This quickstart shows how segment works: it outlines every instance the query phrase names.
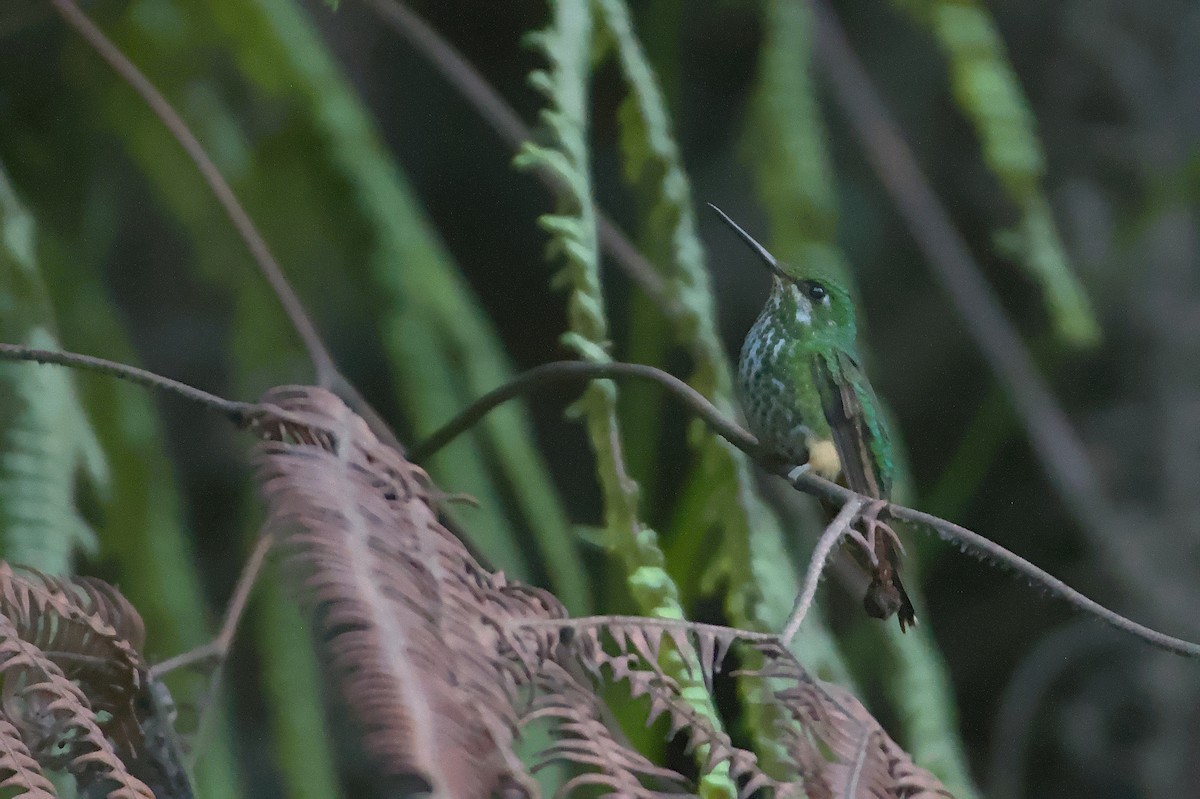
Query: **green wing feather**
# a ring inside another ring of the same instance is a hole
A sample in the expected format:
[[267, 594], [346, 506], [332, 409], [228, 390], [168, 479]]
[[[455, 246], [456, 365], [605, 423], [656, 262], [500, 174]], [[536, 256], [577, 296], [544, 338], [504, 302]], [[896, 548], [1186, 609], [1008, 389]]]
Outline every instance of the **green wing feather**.
[[822, 353], [813, 358], [813, 376], [841, 463], [843, 478], [850, 489], [869, 496], [889, 498], [893, 471], [890, 440], [879, 409], [877, 399], [862, 368], [854, 356], [842, 350], [835, 350], [829, 353]]

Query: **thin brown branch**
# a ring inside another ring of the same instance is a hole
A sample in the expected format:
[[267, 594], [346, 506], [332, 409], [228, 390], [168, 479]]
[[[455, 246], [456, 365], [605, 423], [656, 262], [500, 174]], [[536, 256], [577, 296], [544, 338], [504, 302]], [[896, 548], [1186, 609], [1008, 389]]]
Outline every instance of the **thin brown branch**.
[[723, 416], [702, 394], [682, 380], [654, 366], [618, 362], [602, 363], [578, 361], [557, 361], [535, 367], [519, 375], [508, 383], [482, 396], [432, 435], [409, 451], [409, 459], [418, 464], [427, 459], [475, 424], [494, 408], [529, 391], [555, 383], [584, 382], [600, 378], [629, 377], [660, 383], [705, 421], [716, 433], [753, 457], [761, 457], [761, 448], [754, 436], [739, 425]]
[[17, 360], [65, 366], [112, 376], [143, 386], [171, 393], [216, 411], [240, 426], [250, 411], [257, 407], [253, 404], [227, 400], [183, 383], [156, 374], [143, 369], [91, 356], [63, 351], [44, 350], [9, 344], [0, 343], [0, 360]]
[[404, 450], [390, 427], [341, 373], [315, 327], [261, 234], [216, 166], [185, 122], [155, 86], [83, 12], [72, 0], [52, 0], [55, 9], [139, 95], [189, 156], [246, 245], [260, 271], [274, 292], [307, 352], [315, 371], [317, 384], [332, 389], [362, 416], [377, 435], [399, 451]]
[[[725, 416], [705, 397], [681, 380], [655, 367], [640, 364], [564, 361], [545, 364], [519, 375], [511, 382], [484, 395], [411, 452], [414, 461], [428, 457], [468, 429], [491, 410], [508, 400], [532, 390], [556, 383], [604, 379], [631, 378], [656, 382], [672, 394], [716, 433], [774, 474], [788, 480], [796, 489], [842, 506], [856, 500], [866, 503], [879, 501], [845, 488], [810, 473], [788, 476], [796, 471], [793, 465], [781, 463], [766, 452], [752, 434]], [[1167, 635], [1128, 619], [1095, 602], [1030, 562], [971, 530], [915, 509], [889, 502], [884, 513], [933, 533], [983, 561], [1008, 567], [1032, 583], [1079, 609], [1159, 649], [1192, 658], [1200, 658], [1200, 645]]]
[[599, 615], [593, 616], [554, 618], [545, 618], [521, 616], [506, 619], [506, 631], [526, 629], [544, 629], [581, 631], [587, 629], [603, 630], [622, 625], [644, 629], [678, 630], [684, 629], [697, 633], [706, 633], [718, 636], [733, 633], [738, 640], [762, 643], [777, 643], [780, 637], [776, 634], [737, 629], [715, 624], [670, 618], [616, 615]]
[[319, 386], [332, 386], [340, 374], [314, 326], [263, 238], [227, 182], [187, 125], [158, 89], [138, 68], [92, 21], [72, 0], [50, 0], [58, 13], [113, 69], [140, 96], [189, 156], [246, 245], [264, 277], [274, 291], [304, 346], [314, 367]]
[[260, 536], [243, 569], [227, 608], [220, 631], [211, 642], [175, 656], [152, 667], [150, 671], [153, 678], [160, 679], [172, 671], [199, 663], [214, 661], [221, 662], [227, 655], [232, 646], [255, 584], [274, 542], [274, 535], [268, 531]]
[[[1091, 614], [1117, 629], [1135, 636], [1159, 649], [1192, 658], [1200, 658], [1200, 645], [1167, 635], [1126, 618], [1092, 600], [1028, 561], [987, 538], [959, 525], [915, 509], [890, 503], [884, 511], [894, 518], [909, 522], [921, 529], [932, 531], [940, 538], [985, 562], [1001, 565], [1011, 569], [1027, 579], [1033, 584], [1062, 599], [1081, 611]], [[859, 498], [870, 502], [868, 498], [811, 474], [803, 474], [791, 483], [798, 489], [839, 503]], [[780, 469], [775, 474], [786, 477]]]
[[[532, 130], [477, 69], [450, 43], [418, 15], [398, 0], [363, 0], [364, 4], [430, 62], [449, 84], [453, 86], [493, 130], [514, 152], [533, 138]], [[680, 318], [682, 309], [653, 265], [602, 210], [596, 208], [596, 224], [600, 248], [625, 272], [628, 277], [652, 298], [665, 315], [672, 319]], [[538, 169], [533, 173], [551, 193], [558, 191], [558, 177], [547, 169]]]
[[[755, 437], [735, 422], [725, 417], [707, 398], [680, 379], [657, 368], [641, 364], [564, 361], [538, 366], [477, 400], [415, 450], [412, 460], [433, 454], [496, 407], [517, 396], [554, 383], [623, 378], [646, 380], [660, 384], [716, 433], [774, 474], [788, 480], [797, 489], [843, 506], [852, 501], [878, 502], [810, 473], [803, 473], [765, 452]], [[1107, 609], [1016, 554], [966, 528], [912, 508], [890, 503], [883, 512], [933, 533], [983, 561], [1006, 566], [1048, 592], [1120, 630], [1134, 636], [1159, 649], [1192, 658], [1200, 658], [1200, 645], [1158, 632]], [[73, 353], [42, 351], [0, 344], [0, 356], [83, 368], [119, 376], [156, 388], [164, 388], [220, 412], [239, 423], [255, 414], [270, 415], [273, 407], [228, 401], [145, 371]]]
[[819, 538], [812, 554], [801, 593], [797, 597], [793, 610], [788, 619], [780, 636], [782, 644], [786, 647], [791, 643], [811, 607], [826, 562], [840, 540], [850, 530], [850, 526], [864, 503], [857, 500], [851, 500], [844, 505]]

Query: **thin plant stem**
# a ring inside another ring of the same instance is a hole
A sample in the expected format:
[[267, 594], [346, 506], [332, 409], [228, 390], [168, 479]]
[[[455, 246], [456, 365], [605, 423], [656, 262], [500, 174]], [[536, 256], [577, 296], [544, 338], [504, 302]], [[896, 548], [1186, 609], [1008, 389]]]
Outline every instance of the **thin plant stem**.
[[274, 293], [306, 350], [315, 371], [317, 385], [332, 390], [346, 401], [365, 420], [376, 435], [399, 451], [404, 450], [391, 428], [340, 371], [263, 237], [212, 160], [184, 121], [153, 83], [137, 67], [84, 13], [73, 0], [51, 0], [57, 12], [114, 70], [138, 94], [189, 156], [247, 247], [253, 259]]
[[[718, 435], [756, 461], [763, 469], [788, 481], [796, 489], [844, 507], [848, 502], [877, 503], [878, 499], [860, 494], [810, 473], [802, 473], [764, 449], [757, 439], [740, 425], [724, 416], [707, 398], [680, 379], [653, 366], [615, 362], [605, 363], [567, 361], [550, 363], [534, 368], [478, 399], [412, 452], [427, 458], [502, 403], [532, 390], [556, 383], [625, 378], [649, 380], [662, 386]], [[915, 509], [889, 502], [881, 512], [934, 534], [980, 560], [1008, 567], [1035, 585], [1084, 612], [1159, 649], [1191, 658], [1200, 658], [1200, 645], [1170, 636], [1133, 621], [1097, 603], [1030, 562], [969, 529]], [[135, 368], [72, 353], [40, 351], [0, 343], [0, 357], [79, 367], [119, 376], [157, 388], [163, 388], [222, 412], [228, 418], [241, 423], [252, 414], [269, 415], [278, 412], [267, 406], [232, 402]]]
[[274, 536], [268, 531], [260, 536], [243, 568], [228, 606], [218, 635], [209, 643], [180, 654], [158, 664], [151, 669], [152, 677], [159, 678], [177, 669], [212, 660], [223, 661], [233, 644], [251, 594], [274, 542]]
[[[725, 416], [705, 397], [678, 378], [652, 366], [617, 362], [603, 363], [564, 361], [544, 364], [518, 376], [511, 382], [486, 394], [463, 411], [427, 440], [412, 450], [414, 460], [428, 456], [466, 430], [495, 407], [530, 390], [555, 383], [602, 379], [632, 378], [657, 382], [720, 436], [758, 462], [762, 468], [786, 480], [798, 490], [842, 506], [855, 499], [867, 503], [879, 501], [859, 494], [809, 472], [789, 477], [796, 468], [766, 451], [753, 435]], [[992, 541], [964, 527], [915, 509], [889, 502], [881, 512], [935, 534], [978, 559], [1010, 568], [1032, 583], [1080, 610], [1159, 649], [1192, 658], [1200, 658], [1200, 645], [1159, 632], [1126, 618], [1090, 599], [1040, 568]]]
[[147, 370], [91, 356], [56, 350], [44, 350], [16, 345], [0, 343], [0, 360], [16, 360], [64, 366], [112, 376], [146, 387], [171, 393], [216, 411], [240, 426], [257, 406], [253, 404], [228, 400], [175, 380], [161, 376]]
[[801, 593], [797, 599], [780, 637], [785, 648], [790, 645], [812, 605], [827, 560], [842, 537], [847, 533], [852, 522], [863, 505], [862, 501], [852, 500], [846, 503], [820, 536], [812, 554]]
[[659, 629], [674, 630], [683, 628], [698, 633], [707, 633], [719, 636], [733, 636], [740, 640], [761, 643], [777, 643], [780, 638], [776, 634], [737, 629], [721, 625], [669, 618], [614, 615], [599, 615], [571, 618], [542, 618], [514, 617], [508, 621], [508, 630], [533, 629], [575, 630], [592, 629], [604, 630], [623, 625], [634, 626], [644, 629]]
[[573, 383], [612, 377], [630, 377], [659, 383], [705, 420], [716, 433], [753, 456], [758, 454], [760, 447], [755, 437], [739, 425], [723, 416], [702, 394], [682, 380], [654, 366], [617, 362], [601, 363], [578, 361], [557, 361], [541, 365], [522, 373], [506, 384], [483, 395], [432, 435], [409, 451], [409, 459], [418, 464], [427, 459], [475, 424], [494, 408], [531, 390], [555, 383]]
[[340, 373], [314, 326], [263, 238], [224, 177], [185, 122], [157, 88], [138, 68], [95, 24], [72, 0], [50, 0], [62, 19], [83, 38], [144, 101], [189, 156], [249, 250], [258, 267], [278, 298], [293, 327], [302, 341], [316, 372], [318, 384], [325, 388], [334, 385]]

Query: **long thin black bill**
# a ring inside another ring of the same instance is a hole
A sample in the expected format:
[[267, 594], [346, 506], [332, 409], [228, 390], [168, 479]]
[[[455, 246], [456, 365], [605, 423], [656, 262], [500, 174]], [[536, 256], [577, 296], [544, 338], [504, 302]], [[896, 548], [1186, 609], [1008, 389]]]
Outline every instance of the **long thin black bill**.
[[776, 258], [762, 245], [745, 231], [724, 212], [712, 203], [706, 204], [717, 213], [720, 217], [751, 249], [755, 251], [773, 273], [785, 280], [789, 279], [780, 267]]

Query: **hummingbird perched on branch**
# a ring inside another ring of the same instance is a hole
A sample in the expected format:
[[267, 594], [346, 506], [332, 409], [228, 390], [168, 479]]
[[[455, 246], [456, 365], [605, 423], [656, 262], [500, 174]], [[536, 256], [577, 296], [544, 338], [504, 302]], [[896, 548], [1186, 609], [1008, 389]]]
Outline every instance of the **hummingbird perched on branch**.
[[739, 361], [739, 386], [748, 425], [760, 442], [777, 456], [875, 500], [860, 517], [866, 534], [851, 530], [850, 538], [858, 543], [872, 579], [863, 602], [868, 615], [884, 620], [897, 613], [902, 631], [916, 622], [914, 609], [898, 574], [901, 545], [894, 531], [877, 517], [889, 499], [894, 469], [893, 452], [883, 413], [863, 368], [857, 349], [855, 314], [849, 290], [836, 275], [818, 265], [783, 264], [717, 207], [709, 205], [750, 247], [773, 273], [773, 283], [769, 299], [745, 339]]

